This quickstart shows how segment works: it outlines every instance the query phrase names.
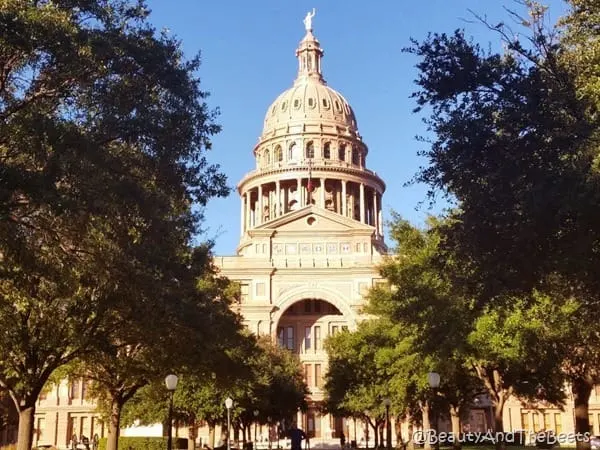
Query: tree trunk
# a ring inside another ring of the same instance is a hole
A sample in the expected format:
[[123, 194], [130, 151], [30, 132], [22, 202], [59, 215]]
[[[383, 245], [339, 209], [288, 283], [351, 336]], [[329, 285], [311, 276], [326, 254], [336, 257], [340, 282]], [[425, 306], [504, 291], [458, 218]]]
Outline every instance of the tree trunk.
[[197, 429], [195, 422], [188, 427], [188, 450], [195, 450], [195, 443], [197, 435], [196, 433]]
[[19, 410], [18, 437], [16, 450], [29, 450], [32, 448], [33, 440], [35, 407], [35, 402], [33, 405], [21, 407]]
[[376, 420], [374, 426], [373, 424], [374, 432], [374, 447], [376, 450], [379, 446], [378, 433], [378, 425]]
[[213, 423], [209, 423], [209, 433], [208, 446], [211, 448], [209, 449], [214, 449], [215, 445], [215, 424]]
[[414, 450], [415, 446], [414, 439], [414, 431], [413, 418], [409, 416], [408, 428], [407, 432], [408, 432], [407, 440], [407, 444], [406, 446], [407, 450]]
[[365, 441], [366, 439], [365, 446], [366, 450], [370, 449], [369, 448], [369, 423], [368, 419], [366, 420], [365, 421]]
[[379, 439], [380, 447], [384, 448], [385, 441], [384, 440], [385, 422], [385, 421], [382, 423], [380, 423], [379, 428]]
[[574, 399], [575, 428], [576, 438], [576, 446], [577, 450], [589, 450], [591, 446], [589, 439], [585, 439], [585, 433], [590, 433], [589, 418], [589, 400], [593, 385], [592, 381], [584, 377], [577, 377], [572, 380], [572, 391]]
[[428, 402], [424, 402], [421, 408], [422, 414], [422, 425], [424, 444], [424, 450], [432, 450], [431, 439], [431, 432], [430, 411], [430, 407]]
[[453, 449], [458, 450], [461, 448], [460, 435], [461, 431], [461, 427], [460, 408], [452, 406], [450, 408], [451, 425], [453, 440]]
[[106, 450], [118, 450], [118, 442], [120, 430], [120, 417], [122, 409], [122, 403], [121, 399], [117, 397], [112, 399], [111, 406], [111, 410], [110, 415]]
[[494, 410], [494, 426], [495, 436], [501, 436], [501, 439], [496, 439], [495, 448], [497, 450], [504, 450], [506, 446], [504, 437], [503, 416], [503, 410], [505, 402], [505, 397], [501, 392], [493, 402]]
[[402, 433], [402, 422], [399, 416], [396, 416], [395, 419], [396, 444], [396, 448], [400, 448], [404, 449], [405, 445]]

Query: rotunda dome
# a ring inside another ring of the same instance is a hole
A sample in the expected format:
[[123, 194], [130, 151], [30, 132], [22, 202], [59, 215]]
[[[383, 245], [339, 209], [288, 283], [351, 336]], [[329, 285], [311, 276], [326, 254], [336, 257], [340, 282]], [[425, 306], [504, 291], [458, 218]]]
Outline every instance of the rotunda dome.
[[356, 118], [350, 105], [342, 95], [319, 80], [307, 79], [280, 94], [269, 108], [265, 117], [263, 133], [267, 133], [281, 126], [297, 121], [304, 121], [312, 119], [334, 122], [344, 127], [357, 128]]
[[275, 135], [286, 134], [292, 129], [297, 132], [297, 125], [320, 125], [329, 130], [336, 130], [340, 133], [359, 137], [355, 115], [347, 100], [338, 92], [327, 85], [322, 76], [321, 69], [321, 59], [324, 53], [319, 42], [312, 33], [311, 29], [307, 33], [300, 43], [296, 53], [298, 60], [298, 75], [292, 87], [280, 94], [267, 110], [261, 140], [267, 139]]

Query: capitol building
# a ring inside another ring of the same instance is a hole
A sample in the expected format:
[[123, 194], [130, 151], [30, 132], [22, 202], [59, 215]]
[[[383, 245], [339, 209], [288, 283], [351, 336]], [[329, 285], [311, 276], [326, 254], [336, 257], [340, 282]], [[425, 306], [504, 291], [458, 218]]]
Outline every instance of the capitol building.
[[[385, 283], [376, 269], [386, 253], [382, 207], [385, 183], [368, 165], [369, 148], [360, 134], [355, 113], [346, 99], [326, 83], [322, 63], [324, 51], [312, 30], [312, 13], [305, 18], [305, 33], [296, 50], [298, 72], [292, 86], [279, 95], [266, 111], [263, 128], [257, 143], [252, 150], [256, 163], [237, 185], [240, 202], [240, 239], [235, 256], [218, 256], [215, 261], [222, 274], [241, 285], [240, 311], [248, 328], [258, 335], [268, 335], [299, 357], [310, 392], [307, 411], [298, 412], [297, 423], [310, 436], [312, 447], [337, 442], [343, 432], [348, 442], [355, 439], [359, 444], [365, 435], [363, 424], [356, 426], [351, 420], [323, 413], [320, 406], [324, 398], [324, 379], [328, 362], [323, 343], [327, 337], [345, 329], [353, 330], [364, 317], [361, 312], [368, 290], [379, 283]], [[100, 420], [84, 380], [65, 380], [41, 396], [36, 410], [34, 444], [50, 444], [67, 449], [72, 435], [105, 436], [108, 428]], [[574, 429], [572, 400], [563, 410], [550, 405], [543, 409], [529, 407], [512, 398], [505, 407], [504, 422], [507, 431], [516, 430], [570, 432]], [[482, 397], [463, 422], [465, 431], [482, 432], [492, 428], [493, 416], [489, 402]], [[596, 389], [590, 397], [590, 416], [593, 433], [600, 434], [600, 390]], [[143, 435], [162, 435], [162, 426], [123, 430], [122, 436]], [[0, 445], [14, 441], [16, 428], [4, 427], [0, 432]], [[199, 438], [203, 444], [208, 441], [208, 430], [200, 430]], [[449, 424], [440, 422], [439, 431], [449, 431]], [[407, 438], [408, 425], [402, 424], [402, 435]], [[178, 430], [181, 437], [187, 437], [187, 430]], [[261, 436], [269, 433], [261, 428]]]
[[257, 166], [238, 183], [240, 199], [240, 240], [236, 256], [216, 258], [223, 275], [240, 283], [242, 291], [240, 310], [248, 327], [256, 333], [273, 335], [279, 344], [297, 354], [303, 366], [305, 379], [311, 392], [308, 411], [299, 414], [298, 425], [314, 438], [337, 438], [344, 428], [343, 419], [319, 415], [319, 402], [323, 400], [323, 380], [327, 367], [327, 356], [322, 343], [328, 336], [342, 329], [353, 329], [360, 319], [364, 293], [376, 283], [383, 282], [377, 272], [377, 266], [386, 250], [383, 235], [382, 202], [385, 184], [374, 171], [367, 169], [368, 147], [361, 137], [353, 109], [344, 97], [326, 83], [322, 70], [323, 49], [313, 33], [310, 14], [305, 21], [306, 34], [297, 47], [298, 73], [292, 86], [277, 97], [267, 110], [261, 135], [253, 151]]

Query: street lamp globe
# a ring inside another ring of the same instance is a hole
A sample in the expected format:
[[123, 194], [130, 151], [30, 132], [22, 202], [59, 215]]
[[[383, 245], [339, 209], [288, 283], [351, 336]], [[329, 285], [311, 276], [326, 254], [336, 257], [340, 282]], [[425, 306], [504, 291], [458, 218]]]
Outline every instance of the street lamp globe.
[[430, 387], [435, 389], [439, 387], [440, 383], [440, 376], [438, 373], [434, 372], [429, 372], [428, 375], [428, 382]]
[[165, 379], [165, 383], [167, 388], [169, 391], [173, 391], [176, 389], [178, 381], [178, 377], [177, 376], [173, 374], [169, 374]]
[[383, 401], [383, 405], [386, 407], [390, 407], [391, 405], [391, 400], [389, 398], [385, 398]]
[[225, 405], [227, 409], [231, 409], [233, 405], [233, 401], [229, 396], [225, 401]]

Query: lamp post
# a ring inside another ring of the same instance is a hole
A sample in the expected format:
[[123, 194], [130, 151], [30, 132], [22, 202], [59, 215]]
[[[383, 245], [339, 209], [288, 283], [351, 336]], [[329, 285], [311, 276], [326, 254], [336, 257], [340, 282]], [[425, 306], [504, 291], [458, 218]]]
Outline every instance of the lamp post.
[[[428, 372], [428, 384], [432, 388], [434, 395], [438, 391], [436, 391], [440, 384], [440, 375], [435, 372]], [[434, 420], [433, 427], [436, 439], [435, 444], [435, 448], [439, 448], [438, 431], [438, 419], [437, 410], [434, 413]]]
[[391, 445], [391, 434], [392, 436], [391, 429], [390, 416], [389, 412], [390, 412], [391, 401], [389, 398], [385, 398], [383, 401], [386, 411], [386, 446], [388, 450], [391, 450], [392, 446]]
[[254, 434], [254, 441], [256, 444], [257, 440], [257, 423], [259, 412], [258, 410], [254, 410], [253, 413], [255, 419]]
[[231, 409], [233, 405], [233, 400], [229, 397], [225, 400], [225, 404], [227, 411], [227, 450], [231, 450], [230, 443], [230, 438], [231, 418], [231, 414], [230, 416]]
[[272, 450], [271, 435], [271, 418], [270, 415], [267, 419], [268, 424], [267, 428], [268, 436], [268, 450]]
[[169, 374], [165, 379], [165, 384], [170, 394], [169, 407], [168, 419], [167, 442], [167, 450], [172, 450], [172, 426], [173, 404], [173, 400], [174, 392], [177, 386], [178, 381], [178, 377], [173, 374]]

